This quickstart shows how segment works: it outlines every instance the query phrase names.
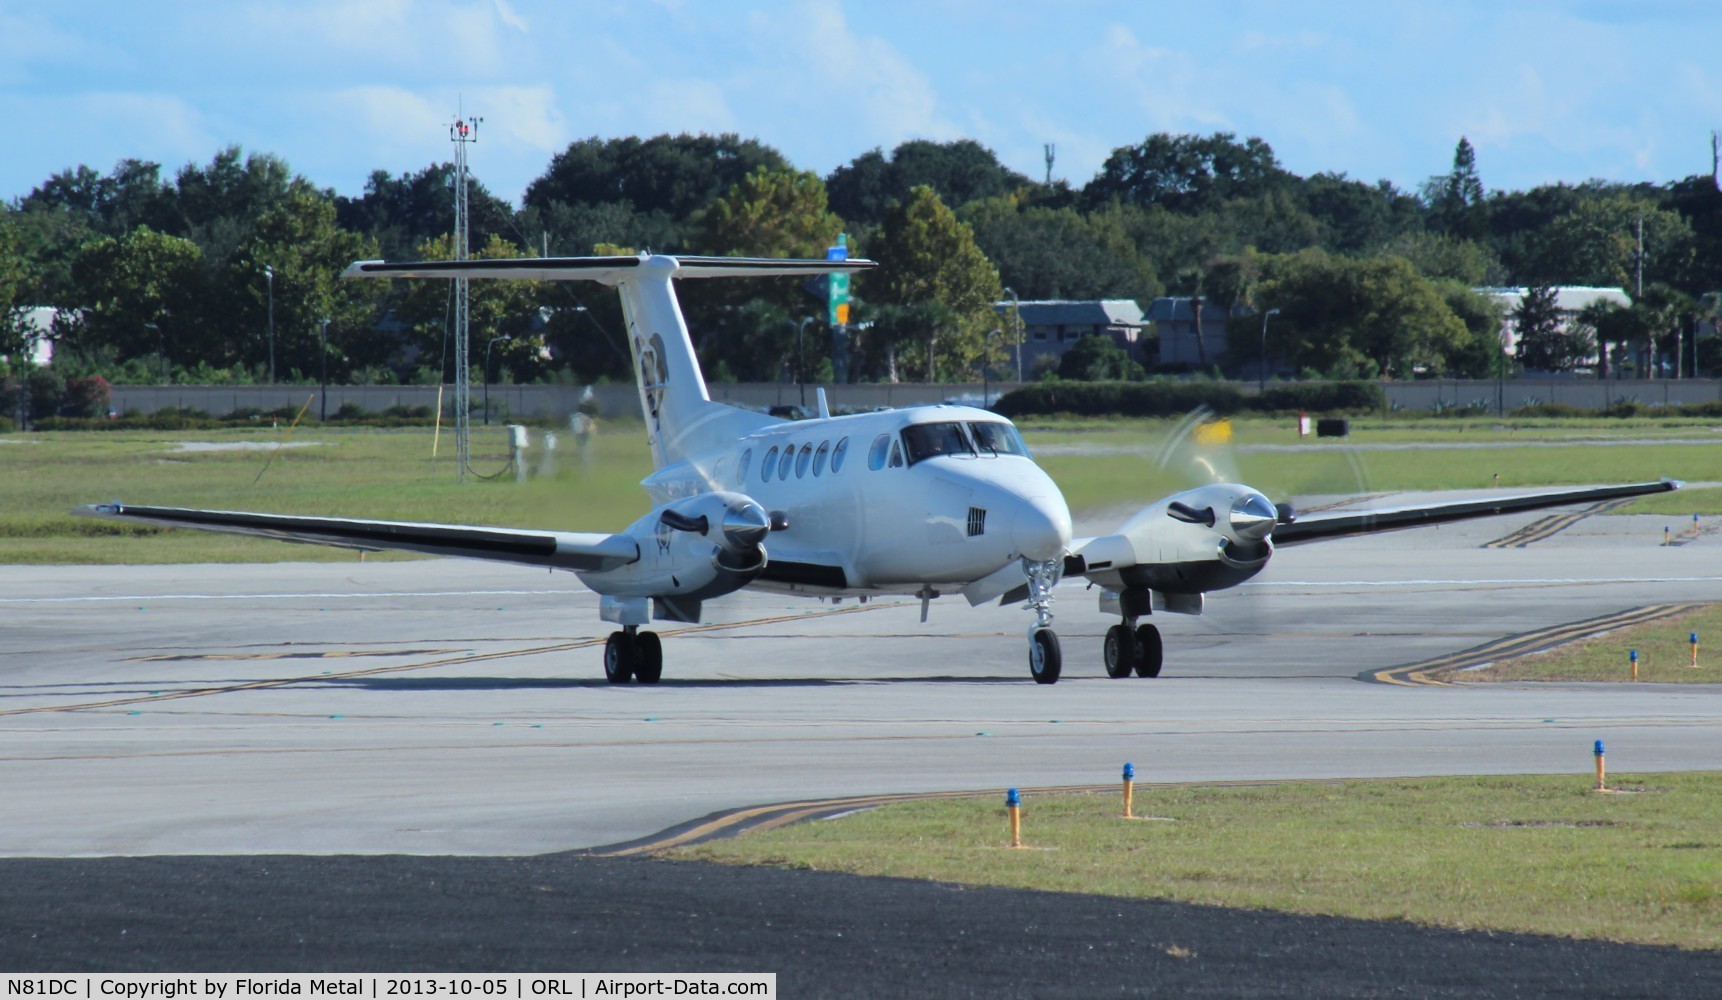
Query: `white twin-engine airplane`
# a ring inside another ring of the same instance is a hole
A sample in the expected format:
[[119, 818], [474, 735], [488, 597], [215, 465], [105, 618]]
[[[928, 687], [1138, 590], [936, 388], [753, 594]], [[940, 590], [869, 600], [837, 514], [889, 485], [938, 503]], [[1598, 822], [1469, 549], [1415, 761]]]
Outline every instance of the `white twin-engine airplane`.
[[1109, 677], [1157, 677], [1163, 664], [1160, 632], [1142, 620], [1155, 610], [1200, 615], [1206, 592], [1237, 586], [1260, 572], [1280, 545], [1676, 489], [1673, 481], [1554, 491], [1428, 506], [1302, 518], [1244, 484], [1206, 485], [1150, 503], [1112, 534], [1073, 540], [1070, 513], [1059, 488], [1034, 461], [1011, 421], [986, 410], [948, 404], [833, 417], [821, 396], [818, 418], [786, 421], [711, 401], [674, 292], [673, 279], [818, 274], [867, 270], [874, 262], [645, 256], [352, 264], [345, 277], [588, 280], [614, 286], [621, 297], [655, 471], [642, 484], [656, 507], [619, 534], [583, 533], [105, 504], [79, 507], [77, 514], [372, 550], [391, 549], [512, 562], [572, 571], [600, 597], [600, 618], [622, 626], [607, 640], [603, 666], [610, 682], [657, 683], [664, 663], [659, 637], [643, 628], [653, 619], [697, 623], [703, 602], [749, 587], [822, 597], [912, 594], [926, 603], [942, 593], [959, 592], [971, 603], [1027, 600], [1030, 675], [1044, 685], [1059, 680], [1063, 656], [1051, 623], [1052, 590], [1063, 575], [1080, 575], [1100, 586], [1100, 608], [1121, 620], [1107, 632], [1103, 654]]

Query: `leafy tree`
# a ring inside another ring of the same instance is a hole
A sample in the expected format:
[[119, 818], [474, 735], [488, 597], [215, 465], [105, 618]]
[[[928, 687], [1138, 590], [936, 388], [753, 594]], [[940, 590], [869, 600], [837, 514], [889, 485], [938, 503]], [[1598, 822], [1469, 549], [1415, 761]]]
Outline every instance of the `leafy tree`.
[[680, 224], [663, 211], [644, 213], [635, 211], [629, 202], [622, 201], [571, 204], [557, 201], [542, 209], [530, 205], [517, 214], [518, 231], [532, 236], [535, 247], [547, 245], [551, 255], [579, 256], [603, 254], [599, 246], [663, 249], [676, 246]]
[[1424, 186], [1424, 199], [1429, 209], [1429, 223], [1436, 231], [1468, 238], [1480, 234], [1483, 222], [1480, 209], [1484, 202], [1484, 190], [1476, 165], [1475, 150], [1463, 135], [1455, 148], [1452, 167], [1448, 174], [1431, 178]]
[[141, 227], [121, 237], [103, 237], [84, 246], [73, 263], [72, 278], [80, 294], [74, 310], [63, 311], [56, 321], [55, 337], [67, 352], [86, 355], [103, 348], [111, 349], [121, 361], [136, 357], [178, 356], [182, 361], [220, 355], [215, 332], [203, 321], [198, 307], [207, 285], [200, 249], [190, 241]]
[[1400, 258], [1349, 259], [1313, 250], [1297, 254], [1263, 258], [1264, 279], [1257, 293], [1257, 300], [1282, 310], [1269, 332], [1269, 352], [1305, 369], [1331, 373], [1353, 371], [1403, 378], [1442, 368], [1449, 356], [1463, 350], [1468, 338], [1466, 327], [1446, 304], [1438, 290]]
[[1160, 294], [1162, 288], [1150, 264], [1144, 260], [1114, 214], [1083, 215], [1071, 208], [1020, 207], [1015, 199], [1001, 197], [972, 202], [957, 214], [973, 228], [976, 244], [998, 267], [1001, 282], [1025, 299], [1083, 299], [1126, 298], [1146, 301]]
[[1473, 286], [1501, 284], [1506, 277], [1499, 258], [1484, 244], [1458, 237], [1426, 232], [1413, 232], [1403, 234], [1376, 248], [1376, 253], [1404, 258], [1423, 275], [1431, 279], [1449, 279]]
[[1677, 283], [1687, 270], [1693, 256], [1693, 235], [1690, 225], [1679, 215], [1629, 195], [1614, 194], [1582, 201], [1568, 214], [1555, 220], [1535, 242], [1534, 261], [1536, 279], [1555, 283], [1632, 288], [1635, 280], [1634, 254], [1637, 248], [1636, 226], [1642, 219], [1647, 257], [1644, 269], [1646, 282]]
[[897, 146], [888, 158], [876, 148], [835, 169], [826, 182], [834, 210], [849, 220], [871, 226], [882, 223], [892, 204], [904, 201], [915, 186], [930, 186], [947, 206], [960, 207], [979, 200], [1004, 196], [1033, 185], [1030, 179], [1002, 165], [992, 150], [968, 139], [942, 143], [926, 140], [910, 140]]
[[1575, 320], [1599, 346], [1599, 378], [1608, 378], [1612, 357], [1616, 375], [1623, 375], [1626, 369], [1638, 367], [1630, 360], [1631, 344], [1643, 342], [1647, 336], [1646, 316], [1641, 311], [1621, 306], [1617, 303], [1606, 299], [1598, 299], [1580, 310]]
[[0, 355], [15, 359], [29, 354], [28, 332], [25, 328], [23, 319], [26, 308], [32, 304], [26, 299], [29, 277], [23, 253], [22, 236], [9, 211], [0, 208]]
[[1200, 212], [1214, 209], [1222, 202], [1237, 198], [1258, 197], [1287, 186], [1293, 177], [1280, 166], [1269, 143], [1257, 137], [1238, 143], [1233, 133], [1217, 133], [1206, 137], [1155, 133], [1138, 145], [1116, 148], [1105, 162], [1099, 174], [1083, 189], [1090, 205], [1115, 200], [1162, 206], [1176, 212]]
[[1435, 280], [1435, 287], [1448, 307], [1465, 327], [1467, 336], [1464, 342], [1445, 358], [1445, 375], [1458, 378], [1488, 378], [1500, 375], [1505, 354], [1501, 337], [1503, 317], [1501, 307], [1497, 300], [1473, 290], [1468, 283], [1450, 279]]
[[[759, 167], [696, 217], [697, 249], [702, 252], [738, 256], [821, 258], [843, 229], [843, 221], [828, 210], [825, 186], [816, 174], [783, 167]], [[802, 357], [796, 353], [797, 329], [802, 317], [823, 315], [822, 302], [808, 292], [812, 287], [823, 297], [826, 282], [779, 278], [761, 281], [691, 283], [680, 293], [698, 330], [693, 332], [707, 362], [715, 370], [720, 363], [739, 378], [750, 378], [749, 373], [775, 373], [787, 357], [793, 367]], [[823, 322], [800, 336], [808, 363], [828, 355]]]
[[960, 376], [970, 371], [984, 349], [985, 331], [997, 324], [993, 305], [1002, 295], [997, 271], [976, 245], [971, 228], [959, 221], [931, 187], [919, 186], [886, 216], [878, 245], [879, 274], [868, 276], [867, 291], [883, 304], [921, 309], [914, 321], [922, 325], [918, 337], [926, 381]]
[[[358, 198], [335, 197], [337, 224], [344, 229], [355, 231], [375, 240], [383, 259], [402, 260], [423, 242], [452, 231], [454, 223], [454, 163], [441, 163], [395, 177], [383, 170], [373, 171], [366, 183], [364, 194]], [[492, 235], [509, 233], [514, 227], [514, 211], [508, 203], [490, 193], [480, 181], [468, 174], [469, 245], [485, 245]]]
[[1681, 352], [1680, 347], [1687, 318], [1695, 312], [1696, 304], [1694, 299], [1675, 288], [1663, 283], [1647, 285], [1642, 295], [1634, 300], [1632, 308], [1642, 314], [1646, 337], [1646, 346], [1657, 377], [1661, 375], [1661, 359], [1666, 358], [1670, 372], [1678, 371], [1680, 366], [1674, 362]]
[[[498, 380], [504, 371], [517, 381], [533, 381], [547, 372], [546, 318], [562, 305], [547, 282], [507, 280], [473, 280], [468, 287], [468, 354], [474, 382], [484, 380], [484, 352], [492, 338], [507, 337], [491, 347], [492, 381]], [[430, 367], [442, 380], [453, 381], [454, 369], [452, 281], [405, 281], [405, 294], [399, 298], [395, 314], [406, 324], [408, 351], [416, 350], [417, 364]], [[527, 256], [521, 249], [495, 236], [469, 256], [473, 259], [506, 259]], [[452, 235], [443, 234], [420, 245], [414, 253], [421, 260], [449, 260], [454, 258]], [[567, 322], [578, 322], [578, 316], [570, 312]]]
[[1303, 197], [1308, 213], [1318, 226], [1317, 244], [1333, 252], [1358, 253], [1422, 230], [1421, 206], [1415, 197], [1400, 191], [1385, 179], [1373, 185], [1349, 179], [1344, 174], [1324, 172], [1310, 176], [1303, 184]]
[[[594, 137], [577, 141], [555, 156], [546, 172], [530, 184], [524, 196], [524, 204], [543, 213], [559, 202], [570, 206], [621, 203], [644, 215], [660, 214], [681, 227], [691, 216], [761, 166], [786, 167], [782, 154], [758, 141], [727, 133], [719, 135], [661, 135], [645, 140], [633, 137], [605, 140]], [[554, 242], [561, 234], [551, 233]]]
[[261, 212], [223, 275], [238, 320], [227, 329], [226, 357], [249, 366], [267, 365], [267, 287], [255, 280], [267, 264], [273, 270], [277, 375], [295, 372], [308, 379], [321, 374], [322, 320], [329, 319], [329, 367], [333, 378], [343, 378], [351, 366], [374, 366], [386, 363], [396, 348], [392, 340], [376, 330], [374, 321], [386, 288], [378, 281], [344, 281], [338, 276], [351, 261], [376, 257], [376, 244], [371, 239], [337, 227], [334, 201], [299, 184], [282, 199]]
[[697, 216], [698, 249], [705, 253], [735, 256], [822, 258], [826, 249], [843, 229], [843, 221], [829, 210], [825, 185], [815, 173], [762, 165], [730, 188]]
[[1081, 337], [1064, 352], [1059, 362], [1058, 373], [1061, 378], [1083, 381], [1137, 381], [1143, 378], [1144, 370], [1111, 336], [1091, 333]]
[[1517, 338], [1516, 353], [1519, 364], [1527, 370], [1559, 372], [1570, 371], [1589, 360], [1593, 352], [1593, 345], [1583, 327], [1578, 325], [1568, 328], [1558, 307], [1555, 289], [1549, 285], [1530, 286], [1511, 316]]

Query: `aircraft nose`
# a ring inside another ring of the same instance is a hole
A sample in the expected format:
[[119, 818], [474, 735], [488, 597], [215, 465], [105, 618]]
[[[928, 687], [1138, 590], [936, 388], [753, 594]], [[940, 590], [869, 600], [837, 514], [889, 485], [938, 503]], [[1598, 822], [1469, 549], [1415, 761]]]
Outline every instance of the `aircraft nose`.
[[1018, 497], [1012, 508], [1012, 541], [1017, 551], [1027, 558], [1042, 561], [1062, 558], [1068, 550], [1071, 537], [1071, 522], [1067, 506], [1060, 497]]

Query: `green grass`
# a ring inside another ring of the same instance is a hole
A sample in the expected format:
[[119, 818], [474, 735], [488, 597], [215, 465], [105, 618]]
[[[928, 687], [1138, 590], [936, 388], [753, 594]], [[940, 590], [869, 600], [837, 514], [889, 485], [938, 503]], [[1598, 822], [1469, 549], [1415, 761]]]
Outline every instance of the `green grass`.
[[[1171, 821], [1124, 821], [1118, 794], [1024, 797], [1022, 850], [1010, 851], [1002, 795], [895, 805], [828, 821], [802, 824], [675, 851], [679, 857], [1069, 892], [1091, 893], [1374, 919], [1401, 919], [1443, 927], [1523, 932], [1722, 949], [1722, 837], [1714, 820], [1722, 774], [1675, 774], [1612, 778], [1611, 787], [1636, 794], [1595, 794], [1587, 772], [1555, 777], [1491, 777], [1137, 789], [1135, 812]], [[1576, 740], [1574, 762], [1590, 766], [1587, 742]]]
[[[301, 427], [290, 436], [264, 428], [182, 432], [127, 431], [15, 434], [0, 438], [0, 563], [101, 563], [352, 559], [342, 550], [217, 535], [152, 529], [70, 517], [65, 512], [78, 504], [118, 499], [131, 503], [583, 530], [618, 530], [648, 510], [638, 481], [651, 471], [641, 424], [611, 421], [594, 440], [591, 463], [582, 465], [565, 439], [553, 480], [455, 482], [451, 434], [444, 434], [434, 462], [430, 428], [377, 430]], [[1288, 420], [1248, 419], [1235, 422], [1237, 445], [1290, 445], [1292, 450], [1219, 449], [1224, 474], [1258, 486], [1273, 497], [1481, 487], [1524, 486], [1633, 481], [1672, 476], [1698, 481], [1722, 479], [1722, 432], [1700, 422], [1354, 422], [1351, 445], [1503, 443], [1505, 448], [1373, 451], [1300, 442]], [[1206, 472], [1187, 463], [1159, 469], [1151, 458], [1176, 421], [1033, 420], [1024, 425], [1027, 439], [1076, 512], [1138, 505], [1209, 479]], [[1651, 497], [1624, 509], [1668, 514], [1671, 518], [1722, 514], [1722, 488]], [[280, 450], [259, 481], [268, 453], [255, 451], [179, 452], [181, 441], [273, 443], [285, 439], [317, 445]], [[473, 465], [481, 471], [502, 469], [507, 452], [500, 427], [474, 431]], [[1610, 436], [1643, 442], [1602, 447], [1546, 447], [1552, 443]], [[1712, 439], [1717, 443], [1680, 444], [1668, 439]]]
[[[314, 445], [269, 451], [181, 452], [179, 442], [274, 443], [284, 439], [280, 431], [78, 432], [13, 435], [0, 445], [0, 563], [157, 563], [223, 561], [352, 560], [355, 555], [344, 550], [207, 533], [166, 530], [70, 516], [67, 511], [80, 504], [120, 499], [128, 503], [584, 530], [618, 530], [647, 511], [647, 498], [637, 482], [650, 471], [641, 426], [621, 424], [593, 438], [591, 463], [581, 463], [565, 434], [555, 477], [516, 484], [512, 478], [458, 484], [452, 462], [452, 435], [444, 434], [433, 462], [431, 429], [379, 430], [298, 429], [288, 440]], [[500, 472], [506, 464], [506, 441], [500, 428], [474, 429], [471, 462], [480, 473]]]
[[[1470, 681], [1580, 681], [1631, 682], [1629, 651], [1638, 650], [1640, 683], [1722, 683], [1722, 605], [1710, 605], [1690, 613], [1611, 632], [1564, 645], [1542, 653], [1499, 661], [1485, 668], [1458, 673], [1455, 679]], [[1700, 635], [1699, 669], [1692, 669], [1689, 637], [1693, 633]]]

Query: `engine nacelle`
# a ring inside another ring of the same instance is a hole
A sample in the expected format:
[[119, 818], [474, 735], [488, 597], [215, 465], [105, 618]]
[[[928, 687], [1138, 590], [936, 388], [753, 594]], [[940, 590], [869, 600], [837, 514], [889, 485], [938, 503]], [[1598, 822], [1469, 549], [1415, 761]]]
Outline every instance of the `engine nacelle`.
[[690, 603], [730, 593], [752, 582], [768, 564], [764, 541], [771, 528], [770, 518], [759, 504], [741, 493], [713, 492], [671, 501], [636, 522], [623, 532], [638, 544], [640, 559], [612, 570], [577, 572], [581, 580], [594, 590], [611, 597], [656, 598], [681, 598]]
[[1120, 588], [1141, 588], [1165, 594], [1195, 594], [1232, 587], [1251, 578], [1264, 568], [1273, 552], [1271, 535], [1281, 513], [1258, 491], [1238, 484], [1217, 484], [1186, 491], [1145, 507], [1123, 524], [1117, 533], [1092, 540], [1082, 551], [1089, 577]]

